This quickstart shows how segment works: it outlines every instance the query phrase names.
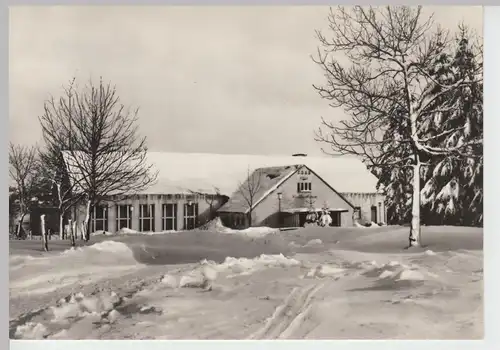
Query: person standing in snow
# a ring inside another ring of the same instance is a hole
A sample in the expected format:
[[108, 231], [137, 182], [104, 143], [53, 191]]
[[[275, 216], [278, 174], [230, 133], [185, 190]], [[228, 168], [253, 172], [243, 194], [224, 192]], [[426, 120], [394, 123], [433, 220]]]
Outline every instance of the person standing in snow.
[[322, 214], [321, 221], [321, 226], [323, 227], [330, 226], [332, 222], [332, 219], [328, 212], [325, 209]]

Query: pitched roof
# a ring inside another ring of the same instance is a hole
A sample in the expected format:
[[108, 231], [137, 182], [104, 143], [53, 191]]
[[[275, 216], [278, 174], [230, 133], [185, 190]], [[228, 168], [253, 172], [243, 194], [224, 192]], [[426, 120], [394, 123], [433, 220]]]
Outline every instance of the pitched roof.
[[166, 194], [189, 193], [193, 191], [214, 194], [217, 187], [219, 193], [230, 196], [236, 191], [240, 182], [248, 176], [248, 168], [252, 173], [256, 168], [275, 167], [283, 167], [298, 163], [303, 164], [319, 174], [331, 186], [341, 193], [376, 193], [377, 179], [359, 159], [347, 156], [337, 157], [297, 157], [285, 155], [251, 155], [196, 153], [147, 152], [147, 162], [153, 164], [153, 168], [159, 172], [157, 182], [142, 192], [144, 194]]
[[252, 173], [245, 177], [239, 187], [228, 200], [219, 210], [223, 212], [247, 212], [251, 203], [253, 208], [261, 201], [281, 183], [283, 182], [296, 172], [302, 165], [289, 165], [286, 166], [258, 168]]
[[191, 153], [149, 152], [147, 158], [159, 172], [158, 181], [144, 192], [152, 194], [173, 193], [189, 193], [189, 190], [208, 193], [214, 193], [214, 187], [219, 188], [221, 194], [230, 196], [238, 189], [238, 184], [248, 176], [248, 169], [252, 171], [258, 168], [286, 166], [293, 164], [303, 164], [319, 174], [329, 184], [339, 192], [344, 193], [376, 193], [377, 178], [367, 170], [366, 166], [357, 158], [347, 156], [335, 157], [324, 156], [320, 157], [297, 157], [285, 155], [249, 155], [227, 154]]

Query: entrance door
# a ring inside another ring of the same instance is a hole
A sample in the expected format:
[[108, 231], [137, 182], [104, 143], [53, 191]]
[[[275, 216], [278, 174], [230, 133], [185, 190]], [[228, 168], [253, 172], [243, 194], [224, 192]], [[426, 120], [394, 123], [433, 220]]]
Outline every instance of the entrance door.
[[332, 219], [330, 226], [336, 227], [340, 227], [341, 225], [341, 213], [339, 212], [331, 212], [329, 213]]
[[372, 206], [371, 209], [371, 221], [377, 223], [377, 208], [376, 206]]

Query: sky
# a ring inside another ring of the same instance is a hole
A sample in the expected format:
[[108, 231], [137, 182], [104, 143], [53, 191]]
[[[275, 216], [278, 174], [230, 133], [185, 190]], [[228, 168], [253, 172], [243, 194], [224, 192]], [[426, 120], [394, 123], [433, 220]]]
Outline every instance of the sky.
[[[239, 154], [283, 154], [304, 153], [320, 156], [322, 145], [314, 140], [314, 132], [321, 125], [321, 116], [328, 120], [339, 120], [346, 117], [341, 109], [334, 109], [314, 91], [311, 84], [323, 84], [321, 69], [310, 60], [317, 48], [315, 29], [325, 28], [328, 8], [321, 6], [279, 7], [201, 7], [145, 6], [141, 7], [11, 6], [10, 10], [9, 71], [9, 107], [10, 141], [23, 144], [41, 143], [41, 132], [37, 118], [43, 111], [43, 103], [50, 96], [60, 96], [63, 87], [75, 76], [80, 84], [101, 77], [115, 85], [121, 102], [127, 106], [139, 108], [140, 133], [147, 137], [149, 149], [153, 151], [230, 153]], [[436, 21], [445, 27], [455, 28], [461, 20], [482, 35], [482, 7], [463, 6], [459, 7], [425, 7], [427, 13], [434, 13]]]

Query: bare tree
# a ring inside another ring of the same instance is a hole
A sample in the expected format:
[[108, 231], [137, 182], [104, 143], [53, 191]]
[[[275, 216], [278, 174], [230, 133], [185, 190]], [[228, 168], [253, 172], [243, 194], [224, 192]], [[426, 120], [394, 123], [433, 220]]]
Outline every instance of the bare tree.
[[[54, 140], [54, 148], [62, 152], [69, 179], [74, 186], [73, 191], [81, 194], [86, 204], [86, 213], [82, 228], [86, 242], [90, 237], [90, 216], [94, 207], [104, 200], [108, 200], [115, 196], [130, 195], [148, 187], [156, 181], [157, 173], [152, 171], [152, 165], [147, 164], [147, 154], [146, 137], [138, 137], [138, 110], [131, 111], [121, 104], [115, 87], [110, 84], [105, 84], [101, 78], [97, 86], [91, 82], [80, 90], [73, 80], [58, 100], [52, 98], [45, 103], [44, 114], [40, 119], [46, 140]], [[62, 133], [65, 137], [56, 137], [55, 133]]]
[[43, 135], [46, 146], [47, 147], [39, 152], [40, 166], [40, 175], [44, 177], [50, 184], [51, 188], [55, 190], [56, 204], [58, 208], [59, 222], [59, 233], [60, 239], [65, 239], [64, 222], [65, 216], [70, 212], [71, 208], [81, 202], [83, 198], [83, 193], [76, 190], [76, 182], [70, 180], [64, 160], [63, 151], [60, 146], [68, 142], [64, 140], [65, 136], [60, 132], [56, 132], [57, 126], [53, 124], [54, 120], [48, 119], [46, 120], [41, 118]]
[[22, 231], [22, 224], [25, 217], [28, 213], [32, 202], [37, 193], [39, 186], [37, 154], [36, 147], [30, 147], [9, 143], [9, 172], [10, 178], [15, 182], [15, 191], [17, 195], [17, 199], [19, 206], [18, 228], [16, 234], [20, 238]]
[[[455, 108], [452, 99], [444, 103], [436, 103], [442, 96], [452, 96], [455, 91], [474, 83], [474, 79], [482, 79], [482, 69], [476, 73], [473, 79], [465, 78], [451, 82], [438, 79], [431, 73], [450, 45], [449, 33], [434, 25], [433, 18], [422, 19], [421, 8], [404, 6], [379, 8], [356, 6], [349, 10], [342, 7], [330, 11], [328, 19], [330, 33], [328, 37], [317, 31], [321, 46], [314, 60], [323, 70], [327, 82], [322, 86], [314, 86], [321, 97], [329, 101], [332, 107], [341, 107], [350, 117], [337, 123], [323, 121], [322, 126], [329, 132], [318, 131], [316, 139], [331, 146], [333, 154], [348, 154], [360, 156], [369, 167], [411, 167], [413, 171], [412, 219], [409, 240], [409, 246], [420, 246], [420, 176], [421, 168], [431, 156], [469, 156], [473, 145], [483, 142], [480, 138], [448, 147], [441, 147], [446, 139], [457, 136], [464, 127], [460, 126], [436, 133], [430, 132], [430, 120], [437, 115], [442, 115]], [[392, 138], [382, 137], [389, 125], [398, 125]]]
[[261, 185], [262, 173], [261, 169], [257, 169], [252, 174], [248, 168], [247, 175], [245, 181], [239, 184], [238, 189], [238, 193], [240, 193], [244, 200], [248, 208], [247, 217], [249, 226], [252, 226], [252, 216], [255, 203], [256, 205], [257, 196], [262, 187]]
[[220, 189], [214, 185], [213, 189], [213, 193], [209, 194], [204, 191], [199, 191], [189, 190], [189, 192], [193, 195], [200, 196], [198, 197], [203, 197], [209, 208], [208, 214], [206, 220], [205, 224], [206, 223], [213, 219], [216, 209], [215, 204], [219, 201], [222, 196], [221, 195]]

